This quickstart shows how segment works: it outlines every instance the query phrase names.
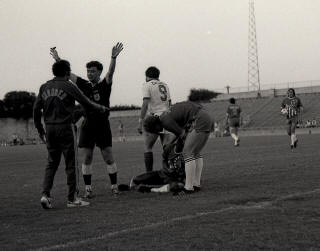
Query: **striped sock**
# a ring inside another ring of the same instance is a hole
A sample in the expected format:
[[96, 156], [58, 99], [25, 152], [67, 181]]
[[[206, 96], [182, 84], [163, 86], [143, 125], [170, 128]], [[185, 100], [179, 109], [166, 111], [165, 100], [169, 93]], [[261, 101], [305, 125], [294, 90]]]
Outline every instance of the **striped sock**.
[[190, 157], [185, 159], [185, 173], [186, 175], [185, 186], [184, 186], [186, 190], [193, 190], [193, 186], [195, 173], [196, 165], [195, 159], [194, 157]]
[[195, 172], [194, 180], [193, 185], [194, 186], [200, 187], [200, 183], [201, 177], [203, 166], [203, 160], [202, 156], [198, 156], [195, 160], [196, 165]]

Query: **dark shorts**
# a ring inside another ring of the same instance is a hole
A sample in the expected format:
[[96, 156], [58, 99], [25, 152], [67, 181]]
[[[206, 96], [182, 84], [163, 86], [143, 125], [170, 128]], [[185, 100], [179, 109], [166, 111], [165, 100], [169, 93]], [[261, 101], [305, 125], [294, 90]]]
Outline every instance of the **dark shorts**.
[[112, 135], [109, 120], [107, 119], [103, 121], [98, 121], [87, 123], [89, 122], [85, 119], [82, 124], [80, 130], [79, 144], [77, 145], [81, 148], [88, 148], [92, 149], [96, 146], [95, 145], [102, 149], [107, 147], [111, 147], [112, 145]]
[[214, 121], [213, 119], [206, 110], [202, 109], [201, 109], [196, 116], [196, 118], [193, 124], [191, 129], [195, 129], [196, 132], [210, 132], [214, 130]]
[[231, 127], [236, 128], [240, 126], [240, 119], [238, 118], [229, 118], [228, 123], [229, 123], [229, 127]]
[[293, 125], [291, 124], [296, 125], [298, 121], [298, 117], [296, 115], [295, 117], [289, 118], [287, 118], [287, 124], [289, 125]]

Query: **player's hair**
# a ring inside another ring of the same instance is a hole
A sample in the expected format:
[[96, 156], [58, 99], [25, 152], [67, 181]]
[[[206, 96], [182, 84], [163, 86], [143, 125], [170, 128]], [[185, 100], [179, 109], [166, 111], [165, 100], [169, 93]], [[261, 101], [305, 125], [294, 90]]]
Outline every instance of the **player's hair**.
[[295, 96], [295, 90], [293, 88], [289, 88], [287, 92], [287, 95], [289, 95], [289, 91], [292, 91], [293, 92], [293, 96]]
[[148, 77], [154, 79], [158, 79], [160, 74], [160, 70], [154, 66], [152, 66], [148, 68], [147, 69], [145, 73], [146, 77]]
[[149, 115], [151, 116], [147, 116], [144, 120], [144, 124], [143, 125], [146, 132], [157, 134], [163, 130], [163, 128], [160, 121], [159, 116], [153, 115]]
[[235, 104], [235, 98], [230, 98], [229, 101], [231, 104]]
[[64, 60], [60, 60], [56, 62], [52, 65], [52, 71], [54, 76], [58, 77], [62, 77], [69, 76], [71, 71], [70, 63], [68, 61]]
[[89, 68], [95, 67], [100, 71], [104, 70], [103, 69], [103, 66], [100, 62], [96, 61], [91, 61], [87, 63], [86, 66], [87, 70]]

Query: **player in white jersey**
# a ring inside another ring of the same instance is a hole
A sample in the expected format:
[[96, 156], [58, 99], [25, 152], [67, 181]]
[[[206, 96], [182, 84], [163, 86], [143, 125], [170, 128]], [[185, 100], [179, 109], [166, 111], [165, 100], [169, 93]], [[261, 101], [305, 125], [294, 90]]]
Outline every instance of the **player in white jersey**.
[[[142, 135], [142, 127], [143, 121], [147, 115], [156, 115], [160, 116], [164, 112], [168, 110], [171, 104], [171, 99], [169, 89], [167, 84], [159, 80], [160, 71], [156, 67], [152, 66], [147, 69], [145, 73], [146, 81], [143, 85], [142, 89], [143, 97], [143, 102], [140, 115], [138, 128], [138, 132]], [[143, 131], [144, 139], [144, 160], [147, 173], [148, 172], [153, 170], [153, 154], [152, 149], [159, 135]], [[160, 138], [162, 144], [167, 141], [170, 136], [169, 132], [164, 131]]]

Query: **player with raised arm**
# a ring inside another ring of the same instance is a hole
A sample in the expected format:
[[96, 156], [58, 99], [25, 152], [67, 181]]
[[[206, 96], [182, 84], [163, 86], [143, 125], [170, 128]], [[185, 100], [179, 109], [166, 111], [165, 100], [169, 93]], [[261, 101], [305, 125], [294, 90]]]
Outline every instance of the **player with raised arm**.
[[[43, 190], [41, 200], [41, 204], [44, 209], [48, 209], [52, 208], [50, 193], [53, 185], [54, 178], [60, 162], [62, 153], [65, 159], [68, 189], [68, 198], [67, 207], [87, 206], [89, 203], [77, 198], [76, 193], [78, 189], [77, 185], [76, 152], [76, 140], [73, 119], [73, 114], [75, 107], [75, 100], [79, 102], [88, 111], [105, 112], [108, 108], [90, 101], [75, 85], [68, 81], [71, 70], [69, 62], [64, 60], [53, 63], [52, 70], [55, 77], [41, 86], [33, 109], [35, 127], [37, 128], [40, 137], [46, 144], [48, 152], [48, 161], [43, 182]], [[45, 124], [45, 129], [41, 121], [42, 116]]]
[[240, 126], [240, 116], [241, 110], [240, 106], [236, 104], [236, 102], [235, 98], [230, 98], [229, 103], [230, 101], [230, 104], [227, 109], [226, 118], [226, 123], [228, 124], [231, 136], [234, 140], [234, 146], [239, 146], [240, 139], [239, 138], [238, 133], [238, 129]]
[[[143, 101], [139, 121], [138, 128], [138, 132], [142, 135], [142, 125], [146, 115], [155, 115], [160, 116], [164, 112], [168, 110], [171, 104], [170, 92], [167, 84], [159, 80], [160, 72], [158, 68], [151, 66], [146, 70], [145, 74], [146, 78], [146, 82], [142, 85]], [[152, 149], [159, 135], [145, 131], [143, 132], [144, 140], [144, 159], [146, 171], [148, 172], [153, 170], [153, 153]], [[170, 138], [170, 134], [165, 131], [160, 134], [160, 139], [162, 144]]]
[[[109, 113], [101, 114], [91, 112], [86, 114], [80, 130], [79, 147], [83, 148], [84, 158], [82, 165], [82, 170], [85, 187], [84, 198], [90, 198], [94, 197], [91, 183], [93, 170], [92, 166], [94, 146], [96, 146], [100, 148], [102, 156], [106, 164], [106, 169], [110, 178], [111, 186], [111, 190], [114, 195], [118, 195], [117, 178], [117, 167], [112, 150], [112, 137], [109, 120]], [[101, 79], [100, 77], [104, 66], [99, 61], [91, 61], [86, 64], [88, 81], [83, 79], [72, 73], [69, 79], [80, 88], [87, 97], [99, 104], [109, 107], [110, 103], [110, 99], [113, 76], [115, 70], [117, 57], [123, 49], [122, 43], [118, 43], [112, 48], [111, 59], [108, 71], [105, 77]], [[61, 60], [55, 48], [51, 48], [50, 53], [56, 61]]]
[[183, 102], [172, 105], [169, 110], [163, 113], [159, 116], [153, 115], [147, 117], [144, 122], [144, 127], [145, 131], [156, 134], [160, 132], [164, 129], [174, 134], [180, 140], [185, 143], [184, 144], [183, 152], [185, 164], [185, 172], [186, 178], [183, 193], [191, 193], [200, 190], [200, 183], [203, 166], [203, 159], [201, 155], [201, 152], [205, 145], [214, 126], [213, 120], [205, 109], [199, 104], [187, 101], [188, 102]]
[[281, 113], [286, 116], [287, 120], [287, 134], [290, 136], [291, 140], [290, 148], [292, 149], [297, 147], [298, 140], [295, 131], [299, 116], [299, 114], [301, 114], [303, 110], [303, 106], [300, 99], [295, 95], [295, 91], [293, 88], [289, 88], [287, 92], [287, 97], [283, 99], [281, 106]]

